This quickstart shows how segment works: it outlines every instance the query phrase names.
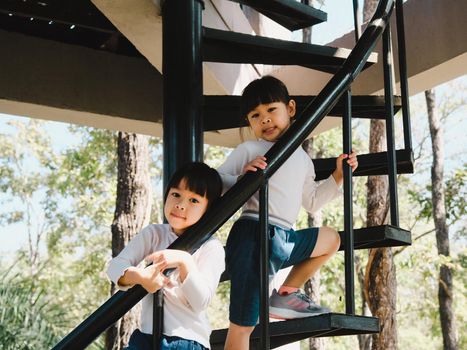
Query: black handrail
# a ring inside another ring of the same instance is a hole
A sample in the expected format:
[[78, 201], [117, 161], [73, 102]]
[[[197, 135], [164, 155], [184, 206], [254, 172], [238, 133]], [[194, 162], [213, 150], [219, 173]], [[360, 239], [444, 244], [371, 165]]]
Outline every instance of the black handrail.
[[[197, 223], [191, 227], [167, 248], [184, 250], [192, 253], [211, 237], [258, 189], [266, 179], [272, 176], [275, 172], [301, 144], [329, 112], [360, 72], [383, 32], [390, 18], [394, 5], [394, 0], [380, 0], [378, 7], [372, 19], [344, 64], [312, 102], [306, 107], [296, 121], [265, 155], [268, 165], [264, 171], [259, 171], [246, 173], [234, 186], [212, 205], [208, 213]], [[121, 317], [148, 293], [138, 285], [125, 292], [119, 291], [110, 298], [55, 346], [54, 350], [64, 349], [75, 350], [84, 348]]]

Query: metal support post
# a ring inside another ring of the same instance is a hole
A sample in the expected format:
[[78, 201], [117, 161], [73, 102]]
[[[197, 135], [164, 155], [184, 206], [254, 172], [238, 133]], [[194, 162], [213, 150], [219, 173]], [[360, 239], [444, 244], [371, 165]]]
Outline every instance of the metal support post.
[[[201, 161], [203, 157], [203, 140], [202, 109], [203, 87], [201, 47], [202, 33], [202, 17], [203, 1], [197, 0], [188, 0], [184, 1], [165, 1], [162, 6], [163, 32], [163, 133], [164, 169], [163, 176], [164, 188], [166, 187], [170, 178], [177, 168], [191, 161]], [[154, 350], [159, 350], [163, 328], [163, 294], [162, 290], [154, 294], [153, 329]]]
[[396, 22], [398, 46], [398, 55], [400, 84], [402, 103], [403, 130], [404, 138], [404, 145], [405, 149], [412, 149], [411, 129], [410, 112], [409, 100], [408, 83], [408, 78], [406, 57], [405, 32], [403, 9], [403, 0], [396, 0]]
[[[345, 258], [345, 292], [346, 314], [355, 315], [354, 275], [354, 246], [353, 223], [352, 183], [352, 169], [347, 163], [346, 158], [343, 161], [343, 173], [344, 177], [343, 181], [344, 197], [344, 216]], [[352, 150], [351, 103], [351, 92], [349, 88], [342, 96], [344, 109], [343, 122], [343, 152], [346, 154], [350, 154]]]
[[184, 1], [164, 1], [162, 9], [163, 13], [163, 134], [164, 160], [164, 187], [171, 175], [183, 164], [193, 161], [201, 161], [203, 153], [203, 136], [202, 113], [203, 85], [201, 48], [202, 34], [202, 1], [194, 0]]
[[393, 59], [391, 45], [391, 31], [389, 22], [382, 36], [383, 46], [383, 59], [384, 79], [385, 95], [386, 117], [386, 130], [387, 144], [388, 166], [389, 191], [390, 195], [390, 223], [395, 226], [399, 227], [398, 206], [397, 183], [396, 152], [395, 154], [394, 122], [394, 112], [393, 89]]
[[260, 324], [261, 328], [260, 349], [265, 350], [270, 350], [269, 327], [269, 273], [268, 269], [269, 263], [269, 234], [268, 211], [268, 182], [266, 179], [260, 188], [259, 204], [260, 210], [259, 216], [260, 224]]
[[357, 42], [361, 36], [362, 26], [362, 22], [360, 13], [360, 9], [358, 0], [353, 0], [353, 9], [354, 21], [354, 25], [355, 41]]

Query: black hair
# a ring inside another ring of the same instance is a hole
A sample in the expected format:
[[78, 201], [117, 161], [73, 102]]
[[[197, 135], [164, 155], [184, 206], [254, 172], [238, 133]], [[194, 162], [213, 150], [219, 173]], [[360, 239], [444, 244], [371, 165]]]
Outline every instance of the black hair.
[[165, 202], [171, 188], [175, 188], [178, 187], [181, 181], [185, 179], [187, 189], [201, 196], [205, 196], [208, 200], [208, 209], [213, 201], [219, 197], [220, 197], [222, 190], [222, 181], [218, 172], [204, 163], [200, 162], [192, 162], [184, 165], [177, 170], [172, 176], [167, 186], [164, 196], [164, 200]]
[[288, 91], [284, 83], [280, 80], [271, 76], [265, 76], [251, 82], [243, 91], [240, 102], [240, 108], [241, 118], [246, 118], [248, 114], [260, 104], [266, 104], [274, 102], [282, 102], [287, 105], [291, 99]]

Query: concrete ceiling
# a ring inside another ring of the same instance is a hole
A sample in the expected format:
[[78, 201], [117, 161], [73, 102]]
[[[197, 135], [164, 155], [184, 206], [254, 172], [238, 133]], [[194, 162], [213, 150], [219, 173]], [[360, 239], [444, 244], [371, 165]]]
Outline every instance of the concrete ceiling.
[[[143, 0], [91, 0], [96, 6], [118, 30], [134, 45], [136, 54], [121, 54], [56, 41], [0, 29], [0, 40], [7, 55], [0, 55], [0, 112], [68, 122], [97, 127], [161, 136], [162, 102], [162, 81], [160, 72], [162, 64], [162, 32], [159, 1]], [[467, 23], [464, 16], [467, 11], [467, 2], [460, 0], [408, 0], [404, 7], [406, 22], [407, 54], [410, 93], [414, 94], [467, 73], [467, 42], [465, 38]], [[204, 63], [204, 94], [239, 94], [247, 82], [269, 72], [285, 81], [292, 94], [301, 95], [317, 94], [332, 76], [296, 66], [273, 67], [260, 65]], [[221, 0], [206, 0], [203, 15], [203, 26], [252, 34], [253, 29], [238, 4]], [[382, 67], [378, 64], [361, 74], [352, 87], [353, 94], [371, 94], [380, 93], [382, 88]], [[240, 140], [237, 128], [218, 132], [205, 132], [205, 142], [234, 147]], [[264, 35], [279, 29], [270, 20], [259, 17], [260, 21], [252, 25]], [[351, 48], [354, 40], [351, 33], [331, 43], [330, 46]], [[340, 119], [328, 117], [318, 126], [317, 133], [340, 124]], [[281, 29], [278, 35], [285, 38], [288, 32]]]

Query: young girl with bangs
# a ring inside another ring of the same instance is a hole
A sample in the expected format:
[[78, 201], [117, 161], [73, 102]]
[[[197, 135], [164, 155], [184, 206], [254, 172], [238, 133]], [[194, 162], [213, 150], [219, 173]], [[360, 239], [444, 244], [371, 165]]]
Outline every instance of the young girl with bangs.
[[[280, 268], [293, 267], [279, 290], [274, 290], [270, 298], [270, 317], [285, 319], [306, 317], [329, 312], [329, 309], [316, 304], [299, 288], [327, 261], [335, 254], [340, 245], [340, 238], [336, 230], [328, 227], [312, 228], [301, 230], [293, 230], [301, 205], [310, 213], [317, 211], [324, 205], [341, 194], [340, 186], [343, 180], [342, 162], [344, 158], [354, 171], [358, 165], [356, 153], [342, 154], [337, 158], [336, 168], [330, 177], [318, 183], [315, 180], [315, 172], [312, 160], [302, 148], [298, 148], [269, 180], [269, 228], [270, 246], [269, 271], [271, 279]], [[235, 222], [230, 232], [226, 247], [226, 265], [231, 277], [231, 284], [229, 317], [230, 323], [225, 348], [229, 350], [244, 350], [249, 348], [249, 337], [259, 318], [259, 200], [257, 192], [243, 206], [240, 219]], [[244, 89], [241, 99], [241, 115], [246, 118], [257, 140], [244, 142], [234, 149], [225, 162], [218, 170], [223, 180], [224, 190], [230, 188], [240, 176], [249, 171], [267, 168], [267, 159], [263, 156], [285, 132], [291, 124], [296, 112], [296, 103], [290, 97], [286, 87], [281, 81], [271, 76], [266, 76], [252, 82]]]
[[[164, 297], [164, 313], [163, 336], [160, 346], [161, 350], [178, 349], [202, 350], [210, 348], [209, 339], [211, 328], [205, 311], [216, 291], [221, 274], [224, 270], [224, 248], [218, 239], [211, 238], [206, 242], [192, 255], [184, 251], [166, 248], [201, 218], [209, 207], [221, 194], [222, 184], [218, 172], [203, 163], [189, 163], [176, 171], [169, 182], [164, 197], [164, 214], [168, 222], [167, 224], [151, 224], [138, 233], [119, 254], [109, 263], [107, 274], [120, 290], [127, 290], [137, 284], [141, 285], [149, 294], [142, 299], [141, 329], [134, 330], [126, 350], [153, 350], [152, 334], [153, 326], [153, 293], [162, 288]], [[176, 268], [169, 277], [163, 276], [164, 269]], [[137, 266], [144, 260], [153, 264], [145, 268]]]

